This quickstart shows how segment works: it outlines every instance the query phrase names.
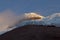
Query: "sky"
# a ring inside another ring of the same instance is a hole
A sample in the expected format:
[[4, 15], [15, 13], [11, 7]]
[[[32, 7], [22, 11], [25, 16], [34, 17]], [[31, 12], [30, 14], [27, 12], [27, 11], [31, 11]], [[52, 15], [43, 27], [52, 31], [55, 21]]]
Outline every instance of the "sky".
[[0, 0], [0, 12], [2, 12], [6, 10], [7, 9], [9, 9], [16, 13], [17, 15], [25, 13], [33, 12], [40, 13], [40, 14], [45, 16], [50, 15], [54, 13], [60, 13], [60, 0]]
[[[38, 13], [42, 15], [43, 16], [48, 16], [54, 14], [55, 17], [55, 15], [54, 13], [59, 13], [59, 14], [55, 14], [58, 15], [60, 15], [60, 7], [60, 0], [0, 0], [0, 34], [3, 30], [4, 31], [8, 28], [14, 25], [22, 19], [24, 19], [25, 18], [24, 13], [33, 13], [31, 12], [36, 13]], [[22, 15], [23, 13], [23, 17]], [[18, 16], [17, 17], [17, 15], [18, 15]], [[52, 15], [52, 17], [53, 17], [53, 16]], [[60, 21], [60, 20], [59, 19], [59, 21]]]

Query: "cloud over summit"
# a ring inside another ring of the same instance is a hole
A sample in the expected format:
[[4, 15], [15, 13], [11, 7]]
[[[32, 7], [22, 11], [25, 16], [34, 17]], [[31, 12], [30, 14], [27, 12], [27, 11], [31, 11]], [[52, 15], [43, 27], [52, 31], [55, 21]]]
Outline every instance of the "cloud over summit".
[[[18, 17], [14, 12], [12, 12], [11, 10], [5, 10], [5, 11], [0, 13], [0, 33], [7, 31], [12, 30], [14, 27], [13, 26], [19, 23], [24, 21], [27, 21], [29, 18], [27, 18], [27, 16], [25, 14], [19, 15]], [[39, 16], [39, 17], [43, 17], [43, 19], [42, 20], [39, 20], [39, 21], [43, 21], [44, 23], [43, 24], [45, 24], [45, 25], [52, 25], [53, 24], [54, 25], [60, 26], [60, 22], [59, 21], [60, 21], [60, 13], [55, 13], [49, 16], [47, 16], [45, 17], [37, 14], [37, 16]], [[36, 16], [36, 15], [30, 15], [31, 13], [27, 13], [29, 14], [28, 17], [31, 17], [31, 16]], [[10, 28], [10, 27], [12, 27]], [[30, 15], [30, 16], [29, 15]], [[26, 19], [26, 20], [25, 20]], [[38, 21], [38, 20], [37, 21]]]

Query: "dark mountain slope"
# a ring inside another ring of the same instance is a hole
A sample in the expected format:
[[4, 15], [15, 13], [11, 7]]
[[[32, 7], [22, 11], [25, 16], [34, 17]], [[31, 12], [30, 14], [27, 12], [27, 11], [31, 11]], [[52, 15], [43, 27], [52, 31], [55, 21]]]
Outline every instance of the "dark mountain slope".
[[60, 40], [60, 28], [55, 27], [51, 26], [52, 27], [48, 26], [36, 25], [28, 25], [18, 28], [15, 29], [0, 36], [0, 40]]

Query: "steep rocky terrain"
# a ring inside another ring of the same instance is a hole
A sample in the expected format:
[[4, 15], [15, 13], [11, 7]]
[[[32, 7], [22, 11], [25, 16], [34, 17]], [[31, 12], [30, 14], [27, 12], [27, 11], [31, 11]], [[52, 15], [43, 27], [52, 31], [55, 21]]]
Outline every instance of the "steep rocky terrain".
[[60, 40], [60, 28], [53, 26], [49, 26], [37, 25], [28, 25], [18, 28], [15, 29], [6, 33], [2, 35], [0, 35], [0, 40]]

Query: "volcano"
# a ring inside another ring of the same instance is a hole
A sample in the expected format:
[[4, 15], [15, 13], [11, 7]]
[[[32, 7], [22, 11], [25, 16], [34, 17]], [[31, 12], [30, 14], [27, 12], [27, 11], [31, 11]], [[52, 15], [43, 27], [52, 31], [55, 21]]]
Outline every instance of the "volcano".
[[17, 28], [2, 35], [0, 35], [0, 40], [60, 40], [60, 28], [51, 26], [52, 27], [48, 26], [38, 25], [25, 25], [25, 26]]
[[[21, 20], [14, 25], [8, 28], [12, 28], [13, 26], [13, 29], [9, 31], [4, 33], [1, 35], [0, 36], [0, 40], [60, 40], [60, 27], [56, 26], [57, 25], [52, 25], [52, 23], [49, 21], [51, 21], [55, 22], [53, 24], [57, 24], [55, 23], [59, 20], [60, 16], [56, 16], [58, 14], [54, 15], [55, 17], [51, 16], [47, 17], [45, 17], [32, 13], [31, 14], [27, 14], [25, 15], [25, 19], [23, 21], [23, 18], [21, 22]], [[55, 20], [56, 18], [56, 22], [53, 21], [53, 19]], [[50, 22], [51, 24], [50, 26], [49, 24]], [[52, 18], [52, 17], [53, 17], [54, 18]]]

